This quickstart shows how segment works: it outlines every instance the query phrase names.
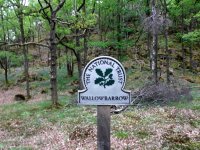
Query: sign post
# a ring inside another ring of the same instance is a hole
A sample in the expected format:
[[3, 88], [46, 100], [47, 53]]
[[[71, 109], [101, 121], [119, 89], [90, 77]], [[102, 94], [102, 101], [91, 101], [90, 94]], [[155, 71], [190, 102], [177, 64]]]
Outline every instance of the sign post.
[[131, 101], [130, 91], [124, 90], [125, 83], [126, 81], [126, 77], [125, 70], [120, 62], [114, 58], [107, 56], [100, 56], [90, 61], [86, 66], [83, 71], [82, 77], [82, 81], [84, 86], [84, 89], [78, 91], [78, 104], [83, 105], [97, 105], [97, 146], [98, 150], [110, 150], [110, 105], [129, 105]]
[[104, 106], [100, 105], [98, 106], [97, 107], [97, 149], [100, 150], [110, 150], [110, 106]]

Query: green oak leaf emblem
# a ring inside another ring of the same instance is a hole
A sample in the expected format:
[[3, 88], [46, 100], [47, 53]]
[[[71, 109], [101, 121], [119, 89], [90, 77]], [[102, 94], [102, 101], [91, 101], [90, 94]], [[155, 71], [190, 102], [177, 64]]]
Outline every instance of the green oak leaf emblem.
[[110, 86], [114, 84], [115, 82], [115, 80], [113, 80], [113, 75], [112, 73], [113, 69], [109, 68], [107, 68], [104, 73], [103, 73], [101, 69], [97, 69], [95, 70], [97, 74], [99, 77], [95, 79], [94, 83], [104, 87], [105, 88], [107, 87], [105, 86]]

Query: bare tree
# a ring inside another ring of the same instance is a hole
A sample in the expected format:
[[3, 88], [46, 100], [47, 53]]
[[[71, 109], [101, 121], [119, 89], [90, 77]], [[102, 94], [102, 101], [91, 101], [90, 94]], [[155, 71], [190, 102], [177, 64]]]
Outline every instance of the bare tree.
[[149, 33], [150, 31], [152, 38], [152, 46], [150, 50], [150, 65], [153, 75], [154, 82], [157, 84], [158, 82], [158, 74], [157, 76], [158, 70], [157, 63], [158, 45], [158, 33], [162, 30], [162, 26], [163, 27], [165, 23], [166, 25], [167, 27], [168, 25], [168, 20], [165, 22], [165, 19], [159, 13], [158, 8], [156, 8], [156, 0], [152, 0], [151, 3], [151, 16], [147, 17], [144, 22], [144, 26]]
[[165, 45], [166, 61], [166, 74], [167, 84], [171, 83], [170, 82], [170, 69], [169, 71], [170, 63], [170, 52], [168, 48], [168, 30], [169, 22], [170, 22], [168, 18], [167, 17], [167, 12], [168, 12], [166, 0], [163, 0], [163, 3], [162, 0], [160, 0], [160, 1], [162, 5], [164, 10], [163, 11], [164, 21], [163, 23], [164, 29]]
[[[149, 57], [150, 67], [151, 68], [152, 68], [151, 53], [151, 49], [150, 51], [151, 48], [150, 47], [151, 43], [150, 45], [151, 39], [151, 34], [149, 30], [149, 28], [147, 28], [147, 49]], [[150, 0], [146, 0], [146, 10], [147, 8], [146, 12], [146, 16], [147, 18], [150, 17], [151, 13], [150, 12]]]
[[158, 32], [157, 27], [158, 29], [157, 25], [156, 27], [157, 23], [156, 24], [158, 16], [156, 8], [155, 0], [152, 0], [152, 23], [153, 21], [152, 28], [152, 37], [153, 35], [152, 44], [152, 50], [151, 54], [152, 66], [153, 76], [155, 84], [156, 83], [158, 82], [157, 73], [157, 59], [158, 43]]
[[[186, 52], [185, 51], [183, 38], [181, 38], [181, 43], [182, 57], [183, 58], [182, 62], [183, 74], [185, 74], [186, 64], [185, 59], [186, 55], [185, 57], [186, 53], [185, 55]], [[181, 5], [181, 28], [182, 36], [184, 33], [184, 17], [183, 6], [183, 2]]]

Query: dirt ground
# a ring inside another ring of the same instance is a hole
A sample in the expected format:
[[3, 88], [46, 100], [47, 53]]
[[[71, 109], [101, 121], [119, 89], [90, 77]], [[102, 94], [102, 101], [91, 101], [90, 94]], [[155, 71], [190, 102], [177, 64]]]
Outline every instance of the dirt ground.
[[[16, 94], [21, 94], [25, 95], [25, 90], [24, 90], [21, 88], [16, 86], [14, 87], [8, 89], [10, 90], [0, 89], [0, 105], [5, 104], [9, 104], [15, 102], [14, 98]], [[29, 98], [29, 102], [34, 102], [44, 100], [50, 99], [49, 95], [45, 94], [35, 93], [31, 93], [31, 97], [32, 96], [30, 100]]]

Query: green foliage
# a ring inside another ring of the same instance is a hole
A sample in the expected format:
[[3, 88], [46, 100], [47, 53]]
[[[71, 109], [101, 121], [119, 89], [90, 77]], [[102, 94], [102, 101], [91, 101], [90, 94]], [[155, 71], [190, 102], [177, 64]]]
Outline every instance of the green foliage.
[[128, 132], [123, 131], [119, 131], [115, 133], [115, 136], [120, 139], [124, 139], [128, 138], [129, 134]]
[[195, 17], [199, 22], [200, 20], [200, 11], [194, 15], [194, 19]]
[[99, 41], [91, 41], [87, 44], [91, 47], [95, 47], [104, 48], [102, 49], [108, 48], [109, 44], [109, 42]]
[[183, 35], [182, 37], [184, 42], [189, 43], [198, 44], [200, 41], [200, 30], [198, 29], [196, 30]]
[[[58, 81], [58, 90], [62, 90], [60, 91], [72, 88], [71, 86], [70, 88], [69, 84], [73, 81], [77, 80], [78, 76], [77, 75], [77, 71], [74, 75], [74, 76], [69, 78], [67, 75], [66, 68], [64, 65], [62, 68], [58, 70], [57, 83]], [[75, 88], [77, 87], [72, 87], [74, 88]]]
[[0, 51], [0, 60], [7, 60], [11, 67], [14, 66], [21, 66], [22, 62], [22, 61], [21, 57], [18, 57], [15, 53], [7, 51]]
[[94, 27], [95, 24], [96, 26], [97, 19], [97, 15], [95, 14], [90, 14], [86, 15], [85, 13], [80, 13], [79, 12], [78, 17], [76, 21], [76, 23], [73, 27], [72, 25], [72, 28], [80, 29], [84, 29]]
[[143, 139], [149, 137], [149, 135], [148, 131], [144, 130], [142, 130], [135, 133], [135, 135], [139, 138]]

